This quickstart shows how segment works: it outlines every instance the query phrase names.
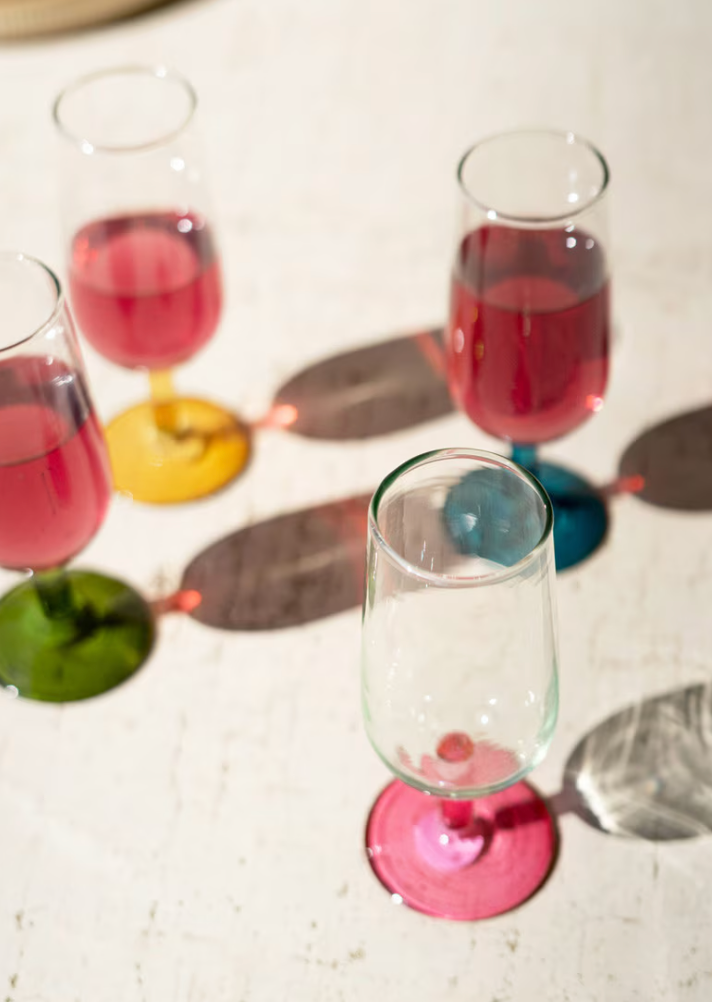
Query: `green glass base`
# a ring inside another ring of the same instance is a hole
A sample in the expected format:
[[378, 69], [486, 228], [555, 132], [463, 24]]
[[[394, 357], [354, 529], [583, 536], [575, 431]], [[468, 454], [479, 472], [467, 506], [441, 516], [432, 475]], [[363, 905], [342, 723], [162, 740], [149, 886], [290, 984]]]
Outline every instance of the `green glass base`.
[[44, 577], [38, 574], [0, 598], [0, 684], [21, 697], [54, 702], [74, 701], [98, 695], [122, 683], [138, 669], [150, 653], [155, 639], [155, 628], [150, 609], [140, 595], [123, 582], [90, 572], [72, 571]]

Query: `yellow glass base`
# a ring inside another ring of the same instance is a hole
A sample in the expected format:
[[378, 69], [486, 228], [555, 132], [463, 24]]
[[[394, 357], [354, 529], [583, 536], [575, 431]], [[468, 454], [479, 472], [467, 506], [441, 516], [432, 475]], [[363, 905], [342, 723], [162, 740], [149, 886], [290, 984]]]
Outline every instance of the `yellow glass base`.
[[199, 498], [217, 491], [240, 474], [246, 465], [250, 454], [250, 430], [227, 410], [203, 400], [179, 397], [165, 403], [146, 403], [135, 406], [110, 422], [106, 431], [116, 490], [129, 492], [137, 501], [161, 504], [177, 503]]

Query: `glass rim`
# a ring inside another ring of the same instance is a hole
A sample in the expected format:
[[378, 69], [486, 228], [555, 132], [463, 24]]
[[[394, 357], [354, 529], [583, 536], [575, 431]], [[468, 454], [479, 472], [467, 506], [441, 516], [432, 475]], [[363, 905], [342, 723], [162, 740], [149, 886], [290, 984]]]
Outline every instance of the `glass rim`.
[[[458, 163], [456, 174], [458, 186], [465, 199], [486, 215], [494, 212], [495, 218], [524, 225], [541, 225], [572, 220], [587, 212], [602, 199], [608, 188], [610, 180], [610, 170], [607, 160], [594, 143], [574, 131], [532, 127], [530, 128], [517, 128], [490, 134], [480, 139], [467, 148]], [[563, 140], [569, 145], [575, 145], [585, 149], [592, 154], [602, 170], [602, 180], [596, 192], [583, 203], [563, 213], [538, 216], [526, 216], [502, 212], [495, 207], [479, 200], [470, 190], [464, 180], [464, 170], [469, 158], [483, 147], [496, 141], [519, 136], [549, 137]]]
[[[428, 584], [452, 588], [469, 588], [485, 586], [505, 581], [517, 576], [540, 555], [553, 533], [554, 516], [552, 502], [542, 484], [527, 470], [514, 461], [488, 451], [468, 448], [446, 448], [428, 451], [404, 462], [384, 478], [372, 496], [368, 513], [368, 534], [380, 551], [405, 575]], [[546, 514], [545, 524], [539, 539], [526, 555], [510, 566], [476, 575], [450, 575], [425, 570], [407, 560], [387, 542], [378, 525], [378, 507], [387, 490], [406, 473], [415, 468], [444, 460], [459, 458], [483, 461], [484, 464], [508, 470], [530, 485], [543, 503]]]
[[55, 304], [49, 316], [35, 329], [28, 334], [9, 344], [3, 345], [0, 341], [0, 356], [42, 335], [54, 326], [63, 310], [65, 302], [64, 290], [57, 276], [50, 267], [37, 258], [19, 251], [0, 251], [0, 267], [4, 263], [12, 261], [38, 268], [48, 276], [55, 290]]
[[[183, 74], [162, 64], [127, 63], [90, 72], [72, 80], [59, 92], [52, 106], [52, 118], [59, 133], [84, 153], [123, 154], [137, 153], [158, 149], [167, 145], [184, 131], [194, 117], [198, 102], [197, 94], [192, 84]], [[94, 143], [89, 136], [79, 134], [66, 127], [61, 114], [61, 105], [65, 98], [85, 87], [107, 77], [143, 75], [160, 80], [173, 80], [183, 88], [188, 97], [189, 105], [186, 116], [178, 126], [147, 142], [115, 145]]]

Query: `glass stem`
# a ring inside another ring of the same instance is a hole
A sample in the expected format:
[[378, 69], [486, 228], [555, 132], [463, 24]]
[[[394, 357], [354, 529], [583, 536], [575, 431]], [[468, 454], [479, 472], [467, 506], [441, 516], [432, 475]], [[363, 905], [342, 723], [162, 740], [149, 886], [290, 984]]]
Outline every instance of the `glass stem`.
[[441, 798], [440, 803], [442, 817], [446, 827], [455, 829], [463, 828], [472, 822], [474, 814], [474, 804], [472, 801]]
[[535, 475], [538, 466], [537, 447], [534, 445], [523, 445], [513, 444], [512, 449], [512, 460]]
[[177, 418], [175, 404], [176, 395], [171, 370], [155, 370], [149, 372], [150, 389], [156, 427], [163, 432], [172, 433], [176, 431]]
[[64, 567], [49, 571], [41, 572], [33, 575], [33, 582], [45, 613], [49, 619], [69, 619], [77, 612], [69, 580]]

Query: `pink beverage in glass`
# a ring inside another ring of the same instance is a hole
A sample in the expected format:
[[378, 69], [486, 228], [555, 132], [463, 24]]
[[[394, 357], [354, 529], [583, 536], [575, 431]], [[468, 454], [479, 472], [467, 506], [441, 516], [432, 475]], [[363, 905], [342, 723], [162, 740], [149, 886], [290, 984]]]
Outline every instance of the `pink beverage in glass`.
[[69, 285], [73, 311], [83, 332], [89, 341], [103, 356], [125, 367], [145, 367], [153, 370], [170, 368], [194, 355], [210, 338], [217, 327], [222, 305], [222, 284], [217, 250], [209, 227], [200, 215], [189, 213], [154, 212], [99, 220], [85, 226], [72, 238]]
[[110, 499], [111, 482], [103, 435], [80, 375], [58, 359], [46, 356], [16, 356], [0, 363], [0, 567], [39, 570], [60, 566], [81, 550], [94, 535], [102, 522]]
[[459, 246], [452, 283], [448, 344], [449, 382], [454, 398], [475, 424], [491, 435], [518, 443], [537, 444], [565, 435], [601, 407], [608, 372], [609, 298], [606, 264], [601, 245], [585, 231], [571, 227], [564, 229], [529, 229], [500, 226], [484, 226], [469, 233]]

